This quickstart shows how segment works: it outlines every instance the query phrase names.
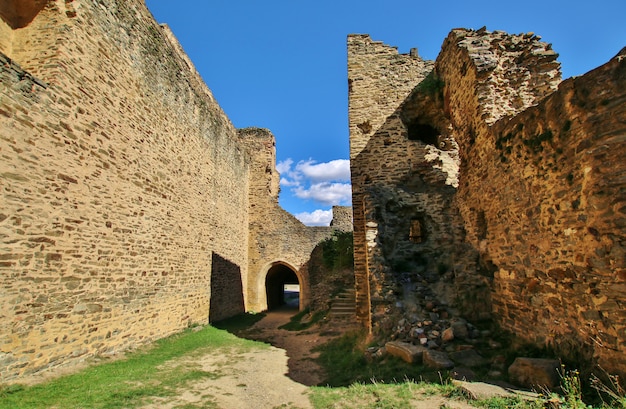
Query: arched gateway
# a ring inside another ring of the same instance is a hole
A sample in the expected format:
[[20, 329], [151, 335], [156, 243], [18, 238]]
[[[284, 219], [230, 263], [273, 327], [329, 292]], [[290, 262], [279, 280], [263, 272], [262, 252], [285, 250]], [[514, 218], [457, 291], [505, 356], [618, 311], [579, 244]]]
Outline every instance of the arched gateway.
[[280, 176], [275, 166], [276, 158], [274, 137], [268, 130], [259, 128], [246, 128], [239, 130], [240, 141], [245, 147], [250, 159], [249, 205], [251, 210], [248, 215], [248, 264], [246, 273], [242, 273], [245, 293], [245, 311], [259, 312], [282, 305], [285, 301], [285, 285], [297, 285], [299, 290], [299, 306], [301, 310], [307, 307], [310, 299], [308, 274], [306, 266], [315, 247], [322, 241], [330, 237], [335, 230], [352, 231], [352, 208], [346, 207], [334, 206], [332, 226], [316, 227], [306, 226], [279, 206]]
[[[304, 309], [308, 304], [308, 286], [303, 276], [292, 266], [289, 263], [278, 261], [271, 264], [266, 273], [261, 276], [265, 277], [264, 281], [267, 309], [269, 310], [277, 308], [287, 304], [296, 305], [296, 301], [299, 309]], [[294, 300], [293, 294], [297, 292], [297, 300]]]

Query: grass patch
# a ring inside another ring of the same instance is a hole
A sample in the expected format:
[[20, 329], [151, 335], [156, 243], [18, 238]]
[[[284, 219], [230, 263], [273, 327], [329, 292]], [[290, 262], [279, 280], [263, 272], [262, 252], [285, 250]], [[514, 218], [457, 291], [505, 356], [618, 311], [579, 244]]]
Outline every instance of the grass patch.
[[457, 396], [456, 388], [450, 384], [439, 385], [406, 381], [401, 383], [391, 384], [386, 384], [378, 382], [368, 384], [356, 383], [346, 387], [335, 388], [323, 387], [313, 387], [311, 392], [310, 399], [313, 405], [317, 409], [346, 408], [399, 409], [420, 407], [418, 402], [434, 395], [449, 397]]
[[198, 331], [191, 330], [157, 341], [152, 346], [130, 354], [124, 359], [103, 363], [74, 374], [56, 379], [46, 383], [29, 387], [14, 385], [0, 388], [0, 408], [22, 409], [51, 407], [68, 409], [73, 408], [100, 408], [104, 409], [131, 408], [150, 402], [154, 398], [171, 396], [177, 393], [177, 389], [189, 383], [205, 378], [215, 378], [221, 376], [219, 372], [204, 372], [193, 359], [172, 363], [173, 359], [183, 357], [193, 358], [220, 348], [226, 348], [234, 353], [244, 352], [254, 348], [268, 348], [265, 344], [238, 338], [225, 331], [208, 326]]
[[364, 352], [365, 346], [365, 331], [347, 333], [315, 349], [321, 352], [317, 361], [324, 369], [327, 376], [324, 384], [331, 387], [349, 386], [355, 383], [362, 383], [366, 384], [376, 382], [387, 384], [392, 384], [402, 381], [420, 382], [425, 381], [439, 383], [443, 379], [448, 379], [447, 371], [438, 372], [424, 366], [409, 364], [396, 357], [388, 355], [381, 359], [367, 359]]
[[291, 331], [299, 331], [304, 330], [309, 328], [318, 322], [324, 317], [325, 313], [324, 311], [318, 311], [313, 314], [308, 321], [302, 322], [303, 318], [309, 315], [310, 312], [308, 308], [292, 316], [289, 322], [279, 327], [279, 329], [283, 329]]

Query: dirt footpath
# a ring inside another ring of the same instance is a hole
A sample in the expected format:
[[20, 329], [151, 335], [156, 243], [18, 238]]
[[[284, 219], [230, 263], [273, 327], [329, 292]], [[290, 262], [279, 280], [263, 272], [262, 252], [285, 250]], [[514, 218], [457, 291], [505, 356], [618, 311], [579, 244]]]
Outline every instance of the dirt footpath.
[[295, 332], [277, 328], [287, 323], [297, 310], [286, 308], [269, 312], [265, 317], [250, 328], [236, 335], [245, 338], [266, 342], [278, 348], [285, 350], [288, 357], [288, 370], [286, 374], [290, 379], [307, 386], [317, 385], [324, 380], [324, 374], [322, 368], [314, 361], [319, 355], [318, 351], [313, 353], [312, 349], [327, 342], [332, 338], [339, 336], [340, 332], [332, 331], [320, 332], [319, 325], [307, 330]]
[[315, 330], [295, 332], [277, 328], [287, 322], [298, 311], [293, 309], [283, 309], [270, 312], [253, 326], [235, 335], [241, 337], [266, 342], [274, 346], [268, 349], [257, 350], [234, 356], [228, 351], [218, 350], [194, 360], [199, 363], [202, 370], [217, 374], [214, 378], [191, 384], [179, 396], [160, 399], [156, 402], [143, 407], [143, 409], [170, 409], [183, 406], [227, 409], [246, 408], [262, 409], [267, 408], [312, 408], [308, 398], [308, 386], [317, 384], [323, 380], [323, 371], [313, 360], [317, 355], [311, 349], [328, 341], [331, 337], [319, 335], [319, 329]]

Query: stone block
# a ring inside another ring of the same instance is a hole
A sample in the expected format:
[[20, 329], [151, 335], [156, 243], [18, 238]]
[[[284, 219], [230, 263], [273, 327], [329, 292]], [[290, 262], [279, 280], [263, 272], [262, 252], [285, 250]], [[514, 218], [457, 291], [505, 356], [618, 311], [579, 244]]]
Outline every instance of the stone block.
[[559, 372], [560, 368], [560, 361], [553, 359], [532, 358], [518, 357], [508, 369], [508, 374], [511, 382], [524, 387], [538, 389], [547, 388], [552, 390], [559, 386], [560, 382]]
[[423, 359], [423, 355], [428, 349], [422, 346], [419, 346], [404, 342], [396, 341], [393, 341], [386, 343], [385, 348], [389, 354], [400, 358], [406, 362], [411, 363], [421, 363]]
[[434, 369], [451, 369], [455, 366], [454, 362], [450, 360], [449, 356], [444, 352], [432, 350], [426, 350], [423, 355], [423, 363], [427, 366]]

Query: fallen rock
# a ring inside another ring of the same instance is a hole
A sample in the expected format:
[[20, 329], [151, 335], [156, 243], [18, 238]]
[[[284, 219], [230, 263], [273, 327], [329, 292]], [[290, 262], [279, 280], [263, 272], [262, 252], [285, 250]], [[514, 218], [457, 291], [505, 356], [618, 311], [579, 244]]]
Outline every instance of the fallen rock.
[[482, 400], [497, 397], [518, 397], [527, 400], [533, 400], [541, 398], [539, 394], [511, 389], [496, 385], [480, 382], [470, 382], [453, 379], [452, 384], [459, 388], [464, 395], [471, 399], [478, 400]]
[[523, 387], [539, 389], [546, 388], [552, 390], [559, 386], [560, 382], [559, 372], [560, 368], [560, 361], [552, 359], [530, 358], [518, 357], [508, 369], [508, 373], [510, 381]]
[[442, 342], [446, 343], [451, 341], [454, 340], [454, 332], [452, 328], [451, 327], [446, 329], [445, 329], [442, 334]]
[[455, 338], [460, 339], [464, 339], [468, 338], [469, 334], [467, 323], [463, 320], [459, 320], [457, 321], [452, 323], [451, 326]]
[[392, 341], [385, 344], [385, 348], [388, 354], [398, 357], [406, 362], [411, 363], [421, 363], [422, 361], [424, 352], [428, 350], [426, 347], [414, 345], [409, 343], [396, 341]]
[[466, 395], [469, 399], [480, 400], [496, 397], [511, 397], [515, 395], [513, 393], [499, 386], [480, 382], [468, 382], [460, 380], [452, 380], [452, 384], [461, 390], [464, 395]]
[[423, 363], [429, 367], [435, 369], [450, 369], [455, 366], [446, 353], [444, 352], [432, 350], [426, 350], [423, 354]]
[[487, 365], [490, 362], [478, 354], [474, 349], [470, 349], [454, 352], [449, 354], [449, 356], [455, 363], [471, 368]]

